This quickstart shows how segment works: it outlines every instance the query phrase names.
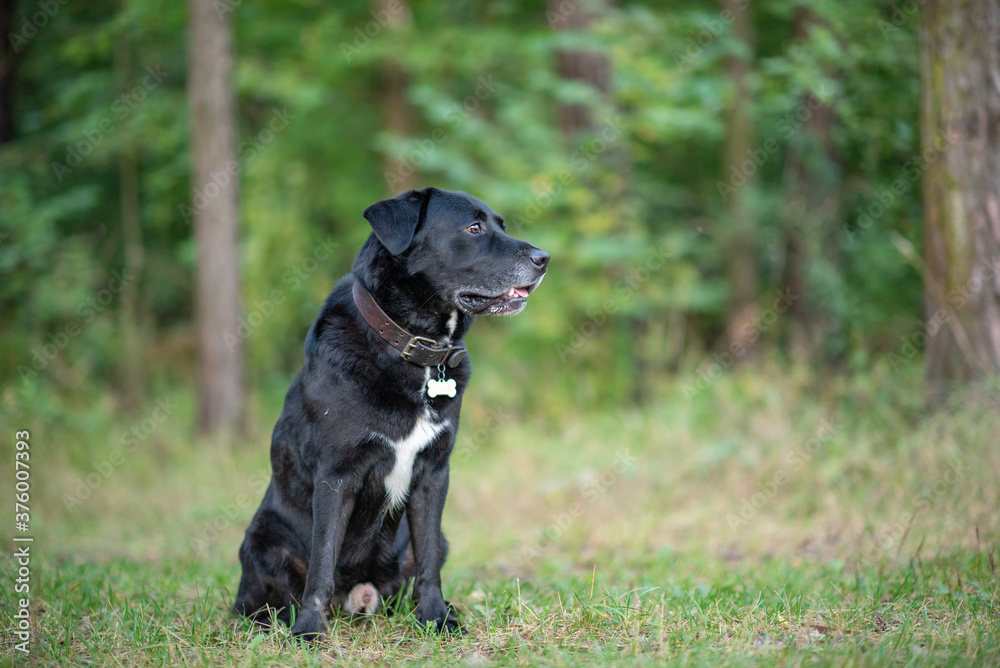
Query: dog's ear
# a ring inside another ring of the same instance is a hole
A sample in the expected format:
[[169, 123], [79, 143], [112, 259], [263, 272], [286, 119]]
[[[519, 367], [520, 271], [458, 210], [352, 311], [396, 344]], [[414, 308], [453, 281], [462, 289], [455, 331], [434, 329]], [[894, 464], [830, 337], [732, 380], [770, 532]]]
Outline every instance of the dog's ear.
[[398, 255], [407, 249], [411, 243], [419, 222], [421, 210], [427, 191], [418, 191], [412, 190], [392, 198], [380, 201], [367, 208], [364, 214], [377, 238], [394, 255]]

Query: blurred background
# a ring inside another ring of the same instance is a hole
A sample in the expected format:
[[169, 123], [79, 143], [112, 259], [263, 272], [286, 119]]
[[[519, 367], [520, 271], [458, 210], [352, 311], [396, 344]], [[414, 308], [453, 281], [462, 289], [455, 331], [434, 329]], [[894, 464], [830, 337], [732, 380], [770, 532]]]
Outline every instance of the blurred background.
[[646, 559], [685, 547], [728, 556], [787, 549], [898, 553], [900, 514], [919, 505], [926, 532], [944, 545], [962, 545], [997, 529], [997, 372], [1000, 368], [997, 55], [997, 3], [796, 0], [639, 2], [564, 0], [436, 3], [422, 0], [200, 2], [9, 0], [0, 3], [4, 40], [0, 72], [0, 364], [4, 440], [15, 429], [32, 429], [37, 523], [52, 554], [211, 555], [235, 569], [235, 548], [269, 477], [268, 438], [289, 383], [302, 364], [305, 332], [370, 231], [361, 212], [376, 200], [428, 185], [470, 192], [506, 217], [510, 232], [552, 253], [549, 276], [521, 316], [479, 320], [467, 338], [475, 369], [456, 450], [450, 525], [458, 563], [500, 559], [527, 569], [524, 545], [572, 565], [624, 544]]

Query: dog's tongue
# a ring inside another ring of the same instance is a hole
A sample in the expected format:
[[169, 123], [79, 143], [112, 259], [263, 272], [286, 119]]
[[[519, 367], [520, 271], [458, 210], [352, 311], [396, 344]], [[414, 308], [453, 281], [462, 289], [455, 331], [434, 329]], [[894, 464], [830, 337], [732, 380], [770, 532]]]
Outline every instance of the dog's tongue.
[[514, 292], [516, 296], [521, 298], [525, 298], [529, 295], [528, 291], [524, 288], [514, 288]]

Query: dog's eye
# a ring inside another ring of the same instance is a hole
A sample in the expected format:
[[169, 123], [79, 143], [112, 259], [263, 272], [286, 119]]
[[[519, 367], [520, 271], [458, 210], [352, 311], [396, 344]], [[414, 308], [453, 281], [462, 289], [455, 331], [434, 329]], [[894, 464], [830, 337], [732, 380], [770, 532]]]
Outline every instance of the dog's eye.
[[481, 223], [472, 223], [466, 228], [469, 233], [475, 235], [480, 234], [483, 230]]

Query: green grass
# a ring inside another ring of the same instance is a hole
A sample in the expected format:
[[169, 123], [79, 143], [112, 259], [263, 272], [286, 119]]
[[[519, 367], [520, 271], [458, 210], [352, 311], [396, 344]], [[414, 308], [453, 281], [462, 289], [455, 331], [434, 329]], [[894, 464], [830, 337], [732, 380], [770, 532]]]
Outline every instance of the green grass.
[[594, 576], [572, 571], [521, 580], [490, 570], [449, 569], [444, 587], [463, 610], [468, 637], [440, 639], [417, 628], [406, 606], [393, 616], [356, 621], [336, 618], [329, 642], [312, 650], [294, 647], [286, 629], [265, 635], [226, 613], [238, 571], [232, 563], [185, 561], [142, 563], [131, 560], [65, 562], [39, 567], [36, 613], [40, 617], [36, 661], [124, 665], [167, 664], [325, 665], [332, 659], [352, 665], [422, 661], [444, 664], [479, 662], [513, 664], [526, 662], [565, 665], [633, 662], [655, 665], [666, 660], [703, 665], [743, 665], [758, 662], [793, 665], [818, 659], [830, 663], [853, 662], [859, 665], [914, 662], [996, 665], [997, 579], [984, 555], [957, 554], [889, 569], [869, 568], [858, 574], [840, 564], [773, 558], [734, 564], [677, 558], [647, 570], [620, 569]]
[[[445, 525], [453, 550], [443, 572], [445, 595], [461, 610], [468, 636], [441, 638], [416, 627], [408, 601], [370, 620], [333, 619], [329, 641], [310, 650], [291, 643], [286, 628], [266, 635], [228, 613], [239, 576], [236, 551], [267, 474], [267, 435], [281, 396], [262, 397], [253, 436], [237, 442], [199, 441], [190, 435], [191, 397], [176, 396], [177, 409], [78, 504], [65, 502], [86, 474], [98, 469], [149, 411], [123, 419], [101, 398], [84, 410], [27, 392], [4, 394], [3, 424], [32, 430], [33, 646], [29, 657], [13, 652], [13, 585], [3, 588], [4, 655], [8, 664], [185, 665], [351, 665], [416, 663], [498, 665], [1000, 665], [1000, 512], [1000, 403], [995, 389], [966, 395], [939, 416], [923, 415], [916, 380], [875, 369], [869, 378], [815, 380], [800, 370], [763, 367], [728, 375], [690, 402], [683, 397], [682, 385], [663, 387], [650, 409], [608, 411], [551, 420], [509, 409], [493, 412], [470, 395], [455, 459]], [[0, 559], [5, 584], [13, 582], [14, 561]], [[14, 471], [6, 460], [0, 476], [12, 481]]]

